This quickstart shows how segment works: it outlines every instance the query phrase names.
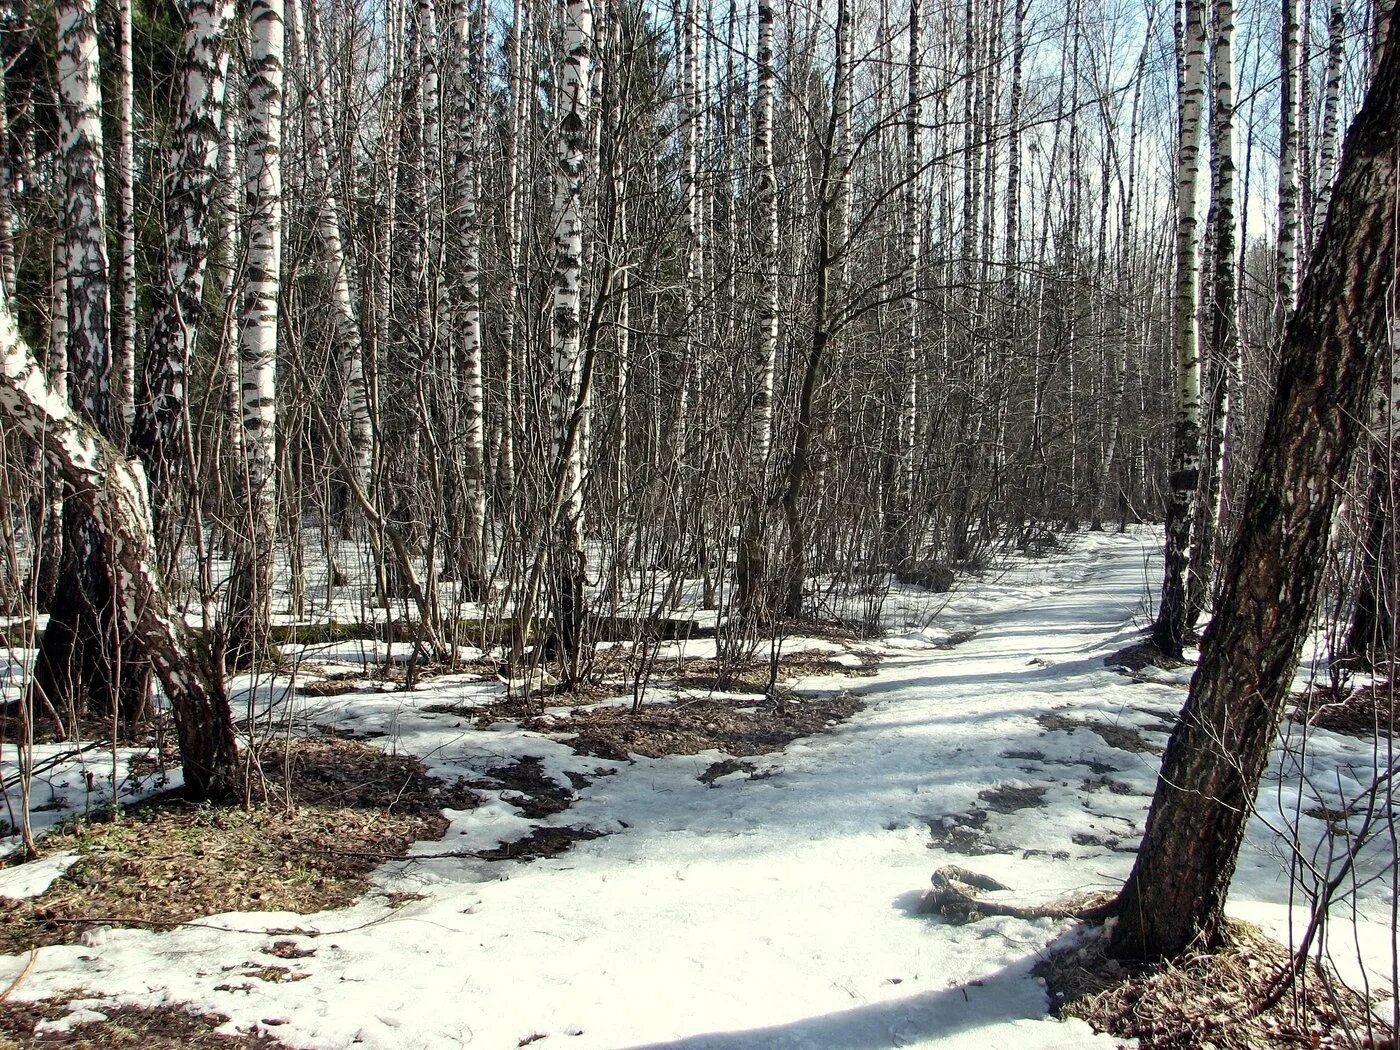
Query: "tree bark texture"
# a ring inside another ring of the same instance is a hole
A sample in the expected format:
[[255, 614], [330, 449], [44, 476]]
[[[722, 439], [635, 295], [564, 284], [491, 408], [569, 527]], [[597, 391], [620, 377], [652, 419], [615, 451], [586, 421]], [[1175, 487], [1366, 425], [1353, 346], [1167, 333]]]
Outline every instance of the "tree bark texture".
[[1221, 938], [1226, 896], [1259, 784], [1281, 719], [1301, 645], [1317, 603], [1332, 520], [1354, 450], [1361, 438], [1379, 363], [1390, 351], [1386, 312], [1396, 264], [1397, 151], [1400, 147], [1400, 52], [1388, 51], [1345, 144], [1340, 175], [1317, 250], [1284, 341], [1276, 391], [1246, 500], [1245, 513], [1185, 708], [1167, 750], [1137, 861], [1119, 899], [1115, 949], [1125, 957], [1176, 957], [1194, 946], [1215, 946]]

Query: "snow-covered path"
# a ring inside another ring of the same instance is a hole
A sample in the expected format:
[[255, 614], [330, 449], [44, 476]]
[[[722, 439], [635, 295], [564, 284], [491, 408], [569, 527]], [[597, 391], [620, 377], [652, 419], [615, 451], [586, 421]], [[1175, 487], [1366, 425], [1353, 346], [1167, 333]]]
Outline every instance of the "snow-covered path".
[[[45, 948], [21, 994], [31, 998], [78, 986], [145, 1002], [170, 1000], [218, 1009], [244, 1030], [256, 1022], [291, 1044], [324, 1047], [482, 1047], [653, 1048], [1112, 1047], [1081, 1024], [1048, 1019], [1045, 992], [1028, 971], [1065, 924], [994, 919], [957, 927], [917, 913], [933, 869], [950, 861], [975, 867], [1035, 899], [1117, 886], [1128, 870], [1137, 835], [1170, 717], [1185, 696], [1178, 686], [1132, 683], [1101, 664], [1140, 625], [1146, 537], [1084, 536], [1071, 554], [1018, 569], [955, 600], [938, 626], [978, 632], [953, 649], [935, 649], [917, 635], [889, 640], [879, 677], [855, 682], [871, 706], [831, 733], [804, 740], [708, 787], [696, 779], [717, 754], [605, 763], [519, 730], [451, 730], [415, 709], [438, 697], [393, 700], [400, 744], [448, 774], [494, 755], [534, 753], [555, 773], [608, 767], [555, 822], [619, 830], [534, 865], [434, 859], [395, 867], [380, 880], [386, 888], [425, 895], [394, 910], [374, 896], [351, 909], [314, 916], [240, 914], [167, 934], [113, 930], [102, 947]], [[215, 991], [273, 940], [277, 928], [321, 931], [295, 939], [316, 954], [286, 962], [305, 979]], [[458, 816], [445, 842], [422, 844], [425, 852], [477, 847], [497, 839], [513, 818], [497, 803]], [[931, 847], [959, 827], [980, 851], [971, 858]], [[851, 688], [851, 679], [808, 681], [807, 690]], [[0, 981], [19, 965], [6, 959]]]

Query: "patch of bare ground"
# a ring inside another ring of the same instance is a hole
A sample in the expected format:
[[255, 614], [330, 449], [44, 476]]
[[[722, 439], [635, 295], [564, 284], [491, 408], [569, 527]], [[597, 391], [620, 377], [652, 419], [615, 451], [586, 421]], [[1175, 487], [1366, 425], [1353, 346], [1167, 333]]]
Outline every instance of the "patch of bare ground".
[[[652, 681], [686, 689], [744, 693], [762, 693], [767, 691], [772, 677], [772, 662], [762, 658], [738, 662], [708, 658], [689, 658], [659, 663], [653, 668]], [[873, 653], [859, 651], [837, 654], [824, 651], [800, 652], [782, 655], [778, 663], [776, 682], [781, 685], [800, 678], [829, 676], [854, 678], [874, 676], [880, 659]], [[860, 663], [848, 662], [853, 655]], [[846, 661], [836, 658], [845, 655]]]
[[488, 860], [513, 860], [526, 862], [556, 856], [570, 849], [574, 843], [603, 837], [607, 833], [593, 828], [585, 827], [570, 827], [540, 826], [521, 838], [503, 843], [494, 849], [479, 851], [475, 854], [478, 858]]
[[1105, 657], [1103, 661], [1106, 666], [1131, 675], [1150, 667], [1168, 670], [1175, 670], [1187, 666], [1188, 661], [1162, 652], [1150, 637], [1132, 644]]
[[[175, 1004], [152, 1007], [101, 1003], [83, 1004], [101, 1016], [81, 1021], [59, 1031], [40, 1030], [41, 1023], [58, 1021], [72, 1013], [73, 1000], [85, 998], [82, 992], [31, 1002], [7, 1002], [0, 1005], [0, 1047], [32, 1048], [61, 1046], [83, 1050], [280, 1050], [290, 1046], [257, 1029], [236, 1035], [215, 1032], [229, 1018], [217, 1013], [201, 1013]], [[270, 1017], [265, 1023], [271, 1025], [283, 1022]]]
[[1302, 978], [1280, 994], [1275, 987], [1276, 978], [1290, 963], [1289, 951], [1248, 924], [1231, 922], [1225, 946], [1217, 952], [1194, 954], [1179, 962], [1132, 968], [1104, 954], [1105, 937], [1101, 932], [1083, 944], [1054, 953], [1036, 967], [1036, 974], [1045, 979], [1055, 1015], [1080, 1018], [1097, 1030], [1124, 1039], [1137, 1039], [1141, 1050], [1255, 1050], [1290, 1047], [1394, 1050], [1394, 1034], [1360, 995], [1311, 962]]
[[203, 916], [231, 911], [284, 910], [306, 913], [349, 904], [369, 890], [369, 873], [387, 856], [401, 855], [413, 841], [440, 839], [449, 827], [440, 810], [474, 808], [480, 799], [461, 782], [452, 785], [429, 777], [420, 762], [350, 740], [296, 740], [263, 748], [260, 765], [269, 801], [246, 810], [195, 805], [171, 795], [131, 809], [116, 820], [80, 820], [39, 841], [41, 854], [77, 850], [80, 859], [41, 896], [22, 900], [0, 899], [0, 952], [15, 953], [39, 945], [76, 942], [94, 926], [141, 926], [162, 930]]
[[614, 706], [574, 711], [568, 716], [527, 722], [528, 727], [551, 734], [573, 734], [566, 741], [576, 752], [624, 762], [633, 753], [655, 758], [667, 755], [686, 755], [716, 749], [738, 757], [772, 753], [798, 738], [818, 734], [851, 717], [865, 705], [859, 697], [845, 691], [829, 696], [772, 699], [738, 698], [722, 695], [643, 705], [639, 710]]
[[1294, 719], [1312, 726], [1344, 734], [1367, 738], [1396, 734], [1400, 703], [1394, 679], [1354, 688], [1337, 689], [1329, 685], [1319, 684], [1295, 697]]
[[1036, 722], [1049, 731], [1069, 731], [1084, 729], [1095, 733], [1108, 745], [1117, 749], [1135, 753], [1162, 754], [1163, 748], [1149, 741], [1134, 727], [1092, 719], [1077, 719], [1051, 712], [1037, 716]]

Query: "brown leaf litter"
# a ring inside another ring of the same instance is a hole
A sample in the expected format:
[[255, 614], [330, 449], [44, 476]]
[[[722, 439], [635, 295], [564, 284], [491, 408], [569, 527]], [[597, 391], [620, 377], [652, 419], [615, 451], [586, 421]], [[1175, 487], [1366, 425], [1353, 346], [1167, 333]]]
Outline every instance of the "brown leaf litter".
[[41, 855], [75, 850], [81, 855], [68, 872], [40, 896], [22, 900], [0, 899], [0, 951], [14, 953], [39, 945], [77, 942], [88, 928], [99, 926], [146, 926], [163, 930], [203, 916], [231, 911], [284, 910], [307, 913], [349, 904], [369, 890], [369, 873], [388, 855], [400, 855], [415, 841], [442, 838], [449, 825], [440, 810], [473, 808], [480, 799], [462, 783], [448, 784], [428, 776], [418, 760], [347, 740], [298, 740], [264, 747], [260, 765], [270, 802], [244, 810], [196, 805], [171, 796], [135, 807], [117, 820], [78, 820], [38, 842]]
[[1080, 945], [1054, 953], [1035, 969], [1045, 980], [1056, 1016], [1081, 1018], [1097, 1030], [1124, 1039], [1138, 1039], [1140, 1050], [1256, 1050], [1289, 1047], [1394, 1050], [1394, 1033], [1366, 999], [1311, 961], [1292, 987], [1275, 996], [1274, 981], [1290, 962], [1289, 950], [1246, 923], [1230, 922], [1225, 944], [1219, 951], [1194, 953], [1177, 962], [1132, 968], [1106, 956], [1102, 931]]

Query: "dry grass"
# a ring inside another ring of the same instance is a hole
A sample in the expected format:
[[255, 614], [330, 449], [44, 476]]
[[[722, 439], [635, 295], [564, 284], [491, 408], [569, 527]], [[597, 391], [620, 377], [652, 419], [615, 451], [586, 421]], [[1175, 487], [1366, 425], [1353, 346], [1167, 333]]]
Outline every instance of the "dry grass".
[[461, 784], [449, 785], [428, 777], [419, 761], [348, 740], [302, 740], [265, 749], [261, 763], [272, 801], [247, 810], [196, 805], [171, 797], [140, 806], [114, 821], [83, 820], [39, 841], [41, 854], [77, 849], [79, 860], [41, 896], [22, 900], [0, 899], [0, 952], [15, 953], [40, 945], [75, 942], [88, 927], [98, 925], [168, 927], [204, 916], [230, 911], [285, 910], [306, 913], [349, 904], [369, 889], [368, 876], [385, 855], [401, 854], [413, 841], [441, 838], [448, 825], [440, 810], [475, 807], [478, 797]]
[[1316, 727], [1344, 734], [1368, 738], [1396, 734], [1400, 703], [1394, 681], [1384, 681], [1340, 693], [1326, 685], [1317, 685], [1296, 698], [1295, 719]]
[[89, 1007], [105, 1017], [78, 1023], [64, 1031], [35, 1032], [41, 1022], [58, 1020], [70, 1014], [73, 1000], [86, 998], [80, 990], [69, 996], [24, 1003], [0, 1004], [0, 1048], [65, 1047], [81, 1050], [277, 1050], [289, 1045], [258, 1031], [234, 1035], [217, 1034], [214, 1030], [228, 1020], [224, 1015], [196, 1012], [180, 1006], [141, 1007], [129, 1005], [97, 1005]]
[[1314, 964], [1277, 1002], [1263, 1010], [1274, 979], [1290, 961], [1287, 949], [1246, 923], [1231, 922], [1225, 947], [1216, 952], [1195, 954], [1177, 962], [1133, 970], [1106, 956], [1102, 932], [1081, 946], [1053, 954], [1036, 969], [1045, 980], [1056, 1016], [1081, 1018], [1098, 1031], [1138, 1040], [1141, 1050], [1247, 1050], [1292, 1047], [1394, 1050], [1393, 1032], [1372, 1014], [1363, 998]]

